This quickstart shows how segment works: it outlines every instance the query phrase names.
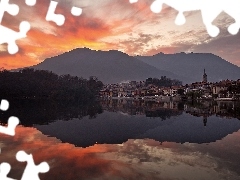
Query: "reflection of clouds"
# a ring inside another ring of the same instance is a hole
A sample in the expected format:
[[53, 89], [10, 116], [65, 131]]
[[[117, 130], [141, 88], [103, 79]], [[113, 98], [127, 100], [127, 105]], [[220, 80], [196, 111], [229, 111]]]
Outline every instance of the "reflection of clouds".
[[238, 168], [240, 144], [239, 139], [240, 135], [240, 131], [227, 136], [223, 140], [208, 144], [192, 144], [188, 143], [180, 144], [167, 142], [161, 143], [150, 139], [140, 140], [131, 140], [119, 145], [96, 145], [86, 148], [78, 148], [70, 144], [62, 143], [55, 138], [46, 136], [34, 128], [27, 128], [19, 126], [14, 137], [10, 137], [3, 135], [0, 136], [0, 142], [2, 149], [2, 154], [0, 154], [1, 162], [9, 162], [13, 168], [9, 176], [13, 178], [19, 178], [20, 177], [25, 165], [16, 161], [15, 156], [16, 152], [20, 150], [25, 150], [29, 153], [33, 153], [34, 159], [37, 165], [42, 161], [46, 161], [50, 164], [51, 170], [46, 174], [41, 174], [41, 179], [68, 179], [162, 179], [166, 180], [181, 179], [209, 179], [213, 180], [224, 179], [237, 179], [239, 176], [239, 168]]
[[[100, 146], [93, 146], [85, 149], [81, 148], [75, 148], [75, 146], [68, 144], [61, 144], [60, 141], [55, 138], [48, 137], [43, 135], [35, 129], [31, 128], [18, 127], [17, 129], [16, 136], [12, 139], [5, 136], [1, 136], [2, 141], [5, 147], [2, 148], [1, 161], [5, 161], [10, 163], [14, 167], [10, 177], [21, 179], [19, 177], [24, 168], [24, 165], [20, 163], [17, 163], [14, 157], [17, 151], [21, 150], [25, 150], [29, 153], [33, 153], [34, 159], [37, 165], [38, 164], [43, 161], [47, 161], [50, 165], [50, 171], [46, 174], [42, 174], [42, 178], [51, 179], [77, 179], [81, 178], [85, 179], [92, 178], [97, 178], [105, 175], [105, 173], [114, 174], [114, 169], [112, 169], [111, 165], [115, 161], [111, 160], [105, 160], [97, 156], [99, 155], [97, 154], [108, 151], [111, 151], [111, 148], [107, 149], [104, 145]], [[122, 165], [120, 163], [115, 162], [116, 165]]]
[[[239, 170], [237, 166], [239, 160], [233, 158], [238, 154], [240, 147], [233, 143], [229, 143], [228, 138], [234, 140], [237, 133], [239, 137], [240, 131], [228, 136], [221, 141], [218, 141], [214, 143], [207, 144], [191, 144], [187, 143], [183, 144], [171, 143], [165, 142], [161, 145], [160, 143], [153, 140], [130, 140], [120, 146], [118, 152], [110, 157], [105, 158], [115, 159], [129, 163], [133, 165], [137, 165], [136, 171], [142, 170], [146, 175], [152, 172], [158, 172], [160, 177], [164, 179], [209, 179], [213, 180], [224, 179], [237, 179], [239, 176]], [[222, 148], [224, 143], [229, 149]], [[226, 151], [228, 155], [224, 157]]]

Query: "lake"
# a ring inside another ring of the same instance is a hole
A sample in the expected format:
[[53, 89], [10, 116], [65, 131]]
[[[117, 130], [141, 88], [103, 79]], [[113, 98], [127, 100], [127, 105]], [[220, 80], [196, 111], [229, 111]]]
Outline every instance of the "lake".
[[20, 180], [26, 164], [16, 160], [15, 155], [20, 149], [32, 154], [36, 164], [46, 161], [50, 166], [50, 171], [46, 173], [40, 173], [40, 179], [71, 179], [132, 179], [187, 180], [240, 180], [240, 102], [214, 102], [210, 101], [194, 102], [149, 102], [120, 99], [118, 100], [103, 100], [99, 102], [91, 102], [83, 104], [71, 104], [41, 101], [23, 101], [9, 100], [10, 104], [9, 110], [1, 113], [1, 123], [6, 124], [8, 117], [13, 115], [19, 117], [21, 123], [16, 129], [16, 135], [12, 137], [0, 134], [0, 145], [1, 149], [0, 162], [8, 162], [12, 167], [8, 177]]

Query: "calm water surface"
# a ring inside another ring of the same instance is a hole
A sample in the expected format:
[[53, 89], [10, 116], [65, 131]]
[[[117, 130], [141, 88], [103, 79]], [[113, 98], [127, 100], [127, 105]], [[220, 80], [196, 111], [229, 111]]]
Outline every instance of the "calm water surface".
[[109, 101], [111, 100], [80, 105], [74, 105], [58, 104], [50, 102], [20, 102], [12, 102], [9, 110], [1, 114], [2, 123], [5, 123], [10, 115], [18, 116], [21, 121], [21, 125], [17, 127], [14, 138], [0, 134], [0, 145], [1, 149], [0, 162], [7, 162], [13, 166], [8, 176], [15, 179], [20, 179], [26, 164], [16, 161], [15, 154], [20, 150], [24, 150], [28, 153], [32, 153], [36, 164], [46, 160], [50, 166], [50, 171], [45, 174], [40, 174], [41, 179], [119, 179], [129, 179], [192, 180], [236, 180], [240, 179], [240, 103], [226, 102], [194, 102], [182, 103], [170, 102], [166, 103], [160, 102], [150, 102], [119, 100]]

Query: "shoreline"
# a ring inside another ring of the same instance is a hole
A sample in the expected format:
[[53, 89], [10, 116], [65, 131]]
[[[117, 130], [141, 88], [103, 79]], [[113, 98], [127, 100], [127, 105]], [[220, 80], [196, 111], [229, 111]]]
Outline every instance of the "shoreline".
[[208, 99], [189, 99], [183, 100], [179, 97], [163, 96], [162, 97], [158, 96], [159, 97], [151, 96], [144, 96], [146, 97], [141, 97], [137, 98], [133, 97], [102, 97], [99, 99], [110, 99], [119, 100], [123, 99], [126, 100], [135, 100], [152, 101], [158, 101], [162, 102], [171, 101], [177, 101], [175, 102], [180, 101], [240, 101], [240, 100], [235, 99], [231, 98], [218, 98], [212, 99], [214, 98]]

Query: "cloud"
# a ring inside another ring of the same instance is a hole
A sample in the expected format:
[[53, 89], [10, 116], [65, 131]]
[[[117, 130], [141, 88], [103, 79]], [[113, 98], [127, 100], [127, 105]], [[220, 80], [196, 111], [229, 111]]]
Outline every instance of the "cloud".
[[194, 51], [197, 52], [207, 52], [211, 53], [216, 54], [234, 64], [240, 65], [240, 57], [239, 59], [240, 51], [240, 42], [239, 44], [240, 33], [238, 33], [238, 34], [234, 36], [232, 35], [218, 36], [220, 37], [211, 40], [211, 41], [203, 43], [199, 45], [194, 47]]
[[[26, 20], [30, 22], [32, 29], [27, 33], [27, 38], [23, 39], [17, 41], [18, 46], [20, 47], [20, 51], [15, 55], [9, 55], [4, 51], [0, 52], [0, 66], [9, 69], [33, 65], [38, 63], [44, 60], [45, 58], [50, 57], [69, 50], [79, 47], [89, 47], [93, 49], [98, 49], [105, 46], [100, 42], [98, 42], [98, 39], [111, 34], [111, 28], [105, 24], [105, 23], [102, 19], [95, 17], [89, 17], [84, 14], [79, 17], [75, 17], [71, 15], [69, 5], [63, 6], [67, 3], [60, 2], [56, 9], [56, 13], [61, 13], [65, 15], [66, 20], [64, 25], [59, 27], [53, 22], [47, 22], [45, 19], [46, 14], [50, 1], [45, 0], [43, 1], [36, 1], [38, 2], [35, 7], [30, 8], [18, 2], [21, 10], [19, 14], [16, 18], [11, 21], [12, 17], [7, 15], [4, 21], [4, 25], [17, 31], [18, 26], [21, 20]], [[6, 49], [6, 44], [1, 46], [2, 50]], [[16, 0], [12, 2], [17, 2]]]
[[[177, 13], [174, 9], [164, 5], [162, 12], [158, 14], [153, 13], [150, 9], [150, 5], [154, 0], [138, 1], [138, 3], [130, 4], [128, 0], [111, 1], [111, 0], [92, 1], [84, 0], [80, 1], [72, 0], [57, 0], [59, 3], [55, 13], [61, 13], [66, 17], [65, 24], [59, 27], [53, 22], [49, 22], [45, 20], [46, 14], [51, 0], [38, 1], [34, 7], [29, 7], [22, 1], [10, 0], [20, 6], [20, 13], [15, 17], [5, 13], [2, 24], [17, 31], [19, 24], [22, 20], [26, 20], [30, 22], [32, 29], [27, 33], [27, 38], [16, 41], [21, 50], [18, 55], [6, 55], [6, 44], [0, 46], [0, 66], [9, 69], [33, 65], [39, 63], [48, 57], [54, 56], [78, 47], [87, 47], [93, 49], [105, 50], [114, 49], [120, 50], [129, 54], [153, 55], [161, 51], [165, 53], [174, 53], [183, 51], [204, 52], [211, 52], [222, 57], [231, 62], [240, 65], [239, 54], [239, 45], [236, 36], [230, 36], [227, 31], [221, 31], [220, 36], [213, 38], [209, 37], [201, 19], [201, 15], [199, 11], [185, 13], [188, 21], [182, 26], [176, 26], [174, 23]], [[213, 22], [218, 26], [224, 30], [233, 22], [232, 18], [223, 13]], [[83, 12], [81, 16], [75, 18], [70, 12], [73, 5], [82, 8]]]

